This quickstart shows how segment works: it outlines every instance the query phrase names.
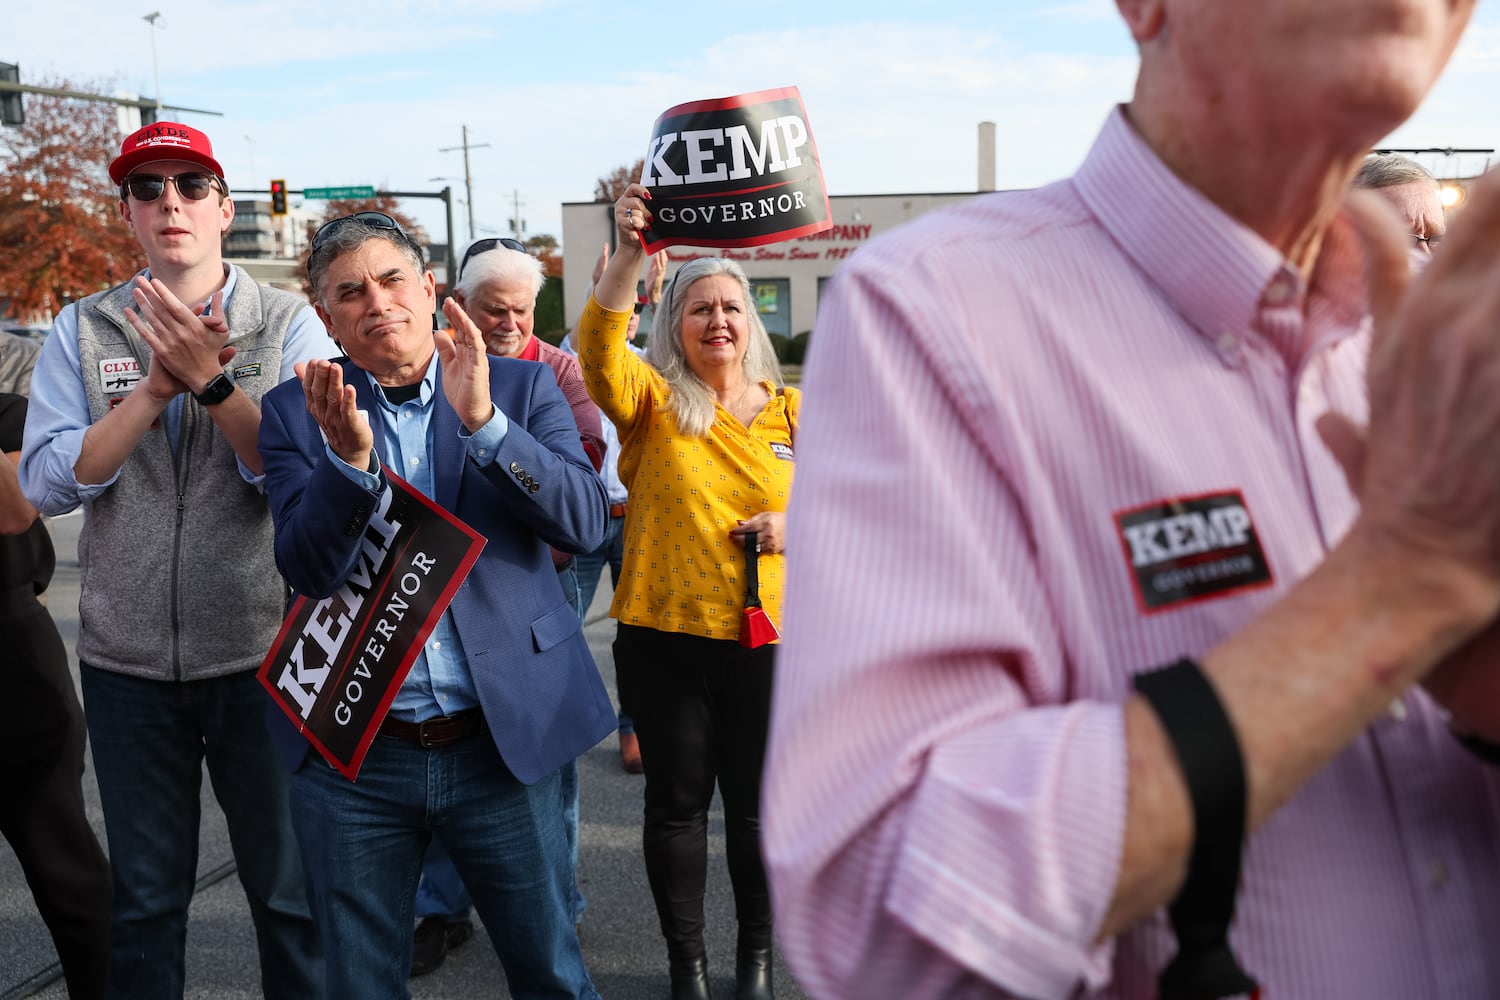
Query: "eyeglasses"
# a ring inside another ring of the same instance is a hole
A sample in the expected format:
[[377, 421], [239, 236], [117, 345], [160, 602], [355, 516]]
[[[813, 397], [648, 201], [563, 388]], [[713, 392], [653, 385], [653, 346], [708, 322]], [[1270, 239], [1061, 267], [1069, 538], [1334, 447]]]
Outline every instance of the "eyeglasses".
[[375, 211], [363, 211], [331, 220], [323, 225], [315, 232], [311, 244], [311, 250], [315, 252], [337, 235], [340, 230], [352, 223], [359, 223], [371, 228], [394, 231], [411, 243], [411, 238], [391, 216]]
[[191, 201], [200, 201], [208, 197], [209, 193], [218, 186], [216, 176], [202, 172], [186, 172], [174, 176], [140, 173], [130, 175], [122, 182], [122, 196], [126, 194], [143, 203], [153, 202], [162, 196], [169, 181], [173, 184], [181, 197]]
[[530, 252], [525, 245], [515, 239], [506, 237], [507, 238], [487, 238], [476, 241], [467, 249], [459, 265], [458, 271], [460, 276], [467, 263], [474, 257], [494, 249], [499, 246], [529, 255]]

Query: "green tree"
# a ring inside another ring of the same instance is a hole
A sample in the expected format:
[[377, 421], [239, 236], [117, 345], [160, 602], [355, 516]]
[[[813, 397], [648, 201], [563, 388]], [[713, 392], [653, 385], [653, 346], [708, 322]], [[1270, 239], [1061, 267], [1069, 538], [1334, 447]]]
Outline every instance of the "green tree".
[[[24, 127], [0, 130], [0, 280], [0, 307], [27, 321], [47, 321], [67, 303], [122, 282], [142, 265], [139, 246], [119, 215], [118, 189], [108, 178], [108, 163], [118, 152], [121, 138], [114, 106], [105, 102], [28, 94]], [[41, 87], [80, 90], [69, 81], [41, 81]], [[81, 90], [106, 93], [110, 83], [85, 85]]]

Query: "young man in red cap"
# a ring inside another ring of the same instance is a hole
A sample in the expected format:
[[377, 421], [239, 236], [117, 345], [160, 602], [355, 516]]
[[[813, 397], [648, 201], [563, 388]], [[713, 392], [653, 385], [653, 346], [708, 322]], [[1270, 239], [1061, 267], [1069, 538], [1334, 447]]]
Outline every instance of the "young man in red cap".
[[302, 869], [287, 810], [287, 776], [273, 755], [264, 724], [266, 701], [254, 675], [283, 618], [285, 591], [273, 561], [271, 516], [260, 487], [262, 468], [256, 445], [262, 395], [292, 373], [293, 363], [338, 354], [312, 308], [297, 295], [264, 287], [222, 259], [221, 242], [235, 211], [208, 137], [188, 125], [162, 122], [131, 133], [109, 170], [120, 187], [120, 216], [141, 243], [149, 268], [129, 281], [62, 310], [34, 371], [20, 475], [25, 494], [44, 514], [57, 515], [83, 505], [78, 653], [87, 719], [114, 875], [109, 996], [169, 999], [183, 996], [185, 923], [196, 877], [201, 772], [206, 759], [259, 937], [263, 993], [267, 998], [315, 998], [322, 993], [321, 949], [305, 896]]

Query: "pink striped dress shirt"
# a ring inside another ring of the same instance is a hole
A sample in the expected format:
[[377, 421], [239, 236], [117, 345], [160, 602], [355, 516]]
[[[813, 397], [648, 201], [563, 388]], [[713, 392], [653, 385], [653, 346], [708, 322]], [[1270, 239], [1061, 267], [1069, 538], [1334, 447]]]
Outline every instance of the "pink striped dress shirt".
[[[812, 342], [789, 528], [786, 640], [779, 663], [762, 821], [782, 943], [797, 976], [813, 997], [1156, 997], [1156, 976], [1176, 948], [1163, 913], [1105, 944], [1095, 942], [1121, 863], [1127, 782], [1122, 710], [1133, 674], [1205, 652], [1271, 604], [1326, 556], [1358, 510], [1313, 424], [1329, 408], [1363, 418], [1364, 294], [1358, 243], [1342, 220], [1330, 232], [1311, 281], [1166, 169], [1117, 109], [1075, 177], [1039, 190], [988, 195], [922, 219], [865, 249], [833, 279]], [[1272, 1000], [1500, 997], [1500, 779], [1453, 741], [1431, 700], [1410, 692], [1249, 839], [1232, 944]]]

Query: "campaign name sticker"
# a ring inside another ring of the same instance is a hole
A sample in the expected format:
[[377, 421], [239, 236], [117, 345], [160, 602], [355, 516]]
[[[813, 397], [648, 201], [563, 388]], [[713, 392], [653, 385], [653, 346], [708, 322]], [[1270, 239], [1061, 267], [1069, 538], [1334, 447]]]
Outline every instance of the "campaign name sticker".
[[131, 355], [126, 357], [103, 359], [99, 362], [99, 371], [102, 386], [106, 392], [117, 393], [128, 392], [142, 377], [139, 361]]
[[770, 445], [772, 451], [777, 457], [785, 461], [794, 461], [794, 455], [792, 447], [786, 443], [778, 442], [772, 442]]
[[232, 375], [233, 379], [238, 380], [244, 378], [260, 376], [261, 372], [261, 365], [258, 363], [253, 363], [237, 366], [232, 371]]
[[758, 246], [820, 233], [832, 226], [831, 212], [817, 151], [803, 102], [796, 86], [678, 105], [664, 112], [655, 123], [639, 182], [651, 191], [652, 225], [641, 233], [642, 242], [648, 254], [673, 245], [725, 248]]
[[1241, 590], [1269, 586], [1274, 580], [1243, 495], [1238, 490], [1219, 493], [1163, 500], [1117, 513], [1114, 517], [1142, 611], [1153, 613], [1190, 603], [1221, 597]]

